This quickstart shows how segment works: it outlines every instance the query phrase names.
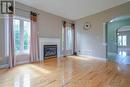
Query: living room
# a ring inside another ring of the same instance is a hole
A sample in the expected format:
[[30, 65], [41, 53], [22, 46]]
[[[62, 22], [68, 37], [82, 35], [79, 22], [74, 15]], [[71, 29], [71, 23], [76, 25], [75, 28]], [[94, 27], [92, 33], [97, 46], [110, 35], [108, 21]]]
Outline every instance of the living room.
[[130, 87], [129, 79], [130, 81], [130, 53], [129, 44], [130, 18], [130, 4], [129, 0], [101, 0], [97, 1], [91, 0], [69, 0], [71, 1], [63, 0], [50, 1], [48, 0], [12, 0], [1, 0], [0, 29], [0, 77], [0, 87], [63, 87]]

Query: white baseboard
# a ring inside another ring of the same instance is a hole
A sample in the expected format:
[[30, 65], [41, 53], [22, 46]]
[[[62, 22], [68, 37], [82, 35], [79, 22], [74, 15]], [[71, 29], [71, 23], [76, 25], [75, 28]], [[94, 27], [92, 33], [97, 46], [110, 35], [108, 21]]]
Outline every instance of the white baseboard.
[[17, 62], [16, 65], [27, 64], [31, 62], [28, 61], [24, 61], [20, 62]]
[[98, 59], [96, 60], [106, 61], [106, 58], [94, 57], [95, 56], [84, 55], [80, 55], [78, 56], [89, 58]]

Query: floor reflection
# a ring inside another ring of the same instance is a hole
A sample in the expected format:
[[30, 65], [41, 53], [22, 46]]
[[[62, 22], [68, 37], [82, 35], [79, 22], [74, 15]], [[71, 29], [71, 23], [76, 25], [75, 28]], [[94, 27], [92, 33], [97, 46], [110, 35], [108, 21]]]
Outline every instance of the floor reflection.
[[118, 52], [119, 56], [127, 57], [125, 56], [127, 56], [127, 52], [125, 51], [120, 51]]
[[30, 80], [30, 73], [31, 72], [27, 71], [22, 72], [24, 73], [18, 74], [18, 76], [16, 76], [14, 83], [14, 87], [31, 87], [30, 82], [31, 78]]
[[116, 57], [116, 61], [119, 63], [126, 64], [130, 64], [130, 50], [126, 49], [118, 49], [118, 55]]

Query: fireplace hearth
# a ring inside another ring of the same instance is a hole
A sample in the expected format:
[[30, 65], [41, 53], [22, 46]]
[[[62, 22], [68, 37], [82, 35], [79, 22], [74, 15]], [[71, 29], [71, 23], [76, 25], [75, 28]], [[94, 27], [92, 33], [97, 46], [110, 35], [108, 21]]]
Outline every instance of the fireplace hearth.
[[55, 58], [57, 57], [57, 45], [44, 45], [43, 48], [44, 52], [43, 50], [44, 54], [44, 58], [46, 59]]

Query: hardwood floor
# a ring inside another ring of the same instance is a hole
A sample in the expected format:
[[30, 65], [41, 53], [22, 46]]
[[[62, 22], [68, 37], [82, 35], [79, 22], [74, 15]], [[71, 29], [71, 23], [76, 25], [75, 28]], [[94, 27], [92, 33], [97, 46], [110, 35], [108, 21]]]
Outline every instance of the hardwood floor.
[[90, 58], [77, 57], [71, 56], [72, 57], [63, 58], [57, 59], [59, 60], [54, 59], [50, 59], [45, 61], [46, 62], [31, 64], [21, 65], [16, 67], [12, 69], [1, 69], [0, 72], [0, 87], [130, 87], [130, 65], [118, 64], [112, 63], [114, 62], [97, 60], [96, 59]]

